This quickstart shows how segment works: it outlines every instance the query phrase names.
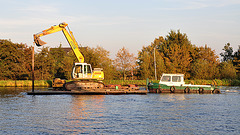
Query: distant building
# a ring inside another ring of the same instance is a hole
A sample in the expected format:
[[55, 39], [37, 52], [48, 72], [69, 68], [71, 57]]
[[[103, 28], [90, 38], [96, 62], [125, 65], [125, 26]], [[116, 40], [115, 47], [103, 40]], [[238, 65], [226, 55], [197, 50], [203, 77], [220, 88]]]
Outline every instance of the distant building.
[[[61, 47], [61, 49], [65, 51], [67, 54], [71, 51], [72, 51], [72, 48], [68, 47]], [[60, 49], [58, 48], [50, 48], [50, 51], [52, 51], [56, 49]], [[87, 48], [85, 47], [79, 47], [79, 48], [81, 52], [81, 48]]]

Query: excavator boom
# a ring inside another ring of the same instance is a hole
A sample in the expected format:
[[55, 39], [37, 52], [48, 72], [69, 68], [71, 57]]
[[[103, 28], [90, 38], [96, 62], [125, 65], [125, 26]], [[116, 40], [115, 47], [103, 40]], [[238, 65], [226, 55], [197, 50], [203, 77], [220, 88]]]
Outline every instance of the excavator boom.
[[51, 27], [48, 29], [44, 30], [41, 32], [33, 35], [34, 37], [34, 41], [37, 46], [41, 46], [47, 43], [45, 42], [40, 39], [40, 37], [50, 34], [57, 32], [62, 31], [66, 38], [69, 44], [73, 50], [75, 55], [76, 55], [77, 58], [80, 63], [84, 63], [84, 58], [83, 56], [79, 50], [78, 45], [71, 31], [66, 29], [66, 27], [69, 25], [66, 23], [60, 23], [59, 25], [55, 25]]
[[34, 41], [37, 46], [41, 46], [45, 44], [47, 43], [43, 41], [39, 38], [42, 36], [43, 36], [54, 33], [59, 31], [63, 31], [61, 30], [65, 29], [66, 25], [67, 26], [69, 25], [65, 23], [60, 23], [59, 25], [55, 25], [51, 27], [48, 29], [44, 30], [41, 32], [37, 34], [34, 34]]

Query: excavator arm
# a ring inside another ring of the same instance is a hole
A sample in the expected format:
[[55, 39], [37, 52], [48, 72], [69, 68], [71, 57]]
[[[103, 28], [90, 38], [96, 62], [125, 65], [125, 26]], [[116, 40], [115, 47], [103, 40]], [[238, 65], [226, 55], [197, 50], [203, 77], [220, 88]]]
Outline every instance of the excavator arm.
[[82, 54], [79, 50], [78, 45], [74, 37], [72, 32], [71, 32], [69, 28], [68, 29], [67, 31], [66, 27], [68, 27], [68, 24], [66, 23], [60, 23], [59, 25], [55, 25], [51, 27], [48, 29], [44, 30], [41, 32], [33, 35], [34, 37], [34, 41], [37, 46], [41, 46], [47, 43], [43, 41], [40, 38], [40, 37], [50, 34], [57, 32], [62, 31], [68, 42], [77, 58], [80, 63], [84, 63], [84, 58]]
[[[43, 41], [40, 38], [40, 37], [57, 32], [62, 31], [66, 38], [73, 51], [79, 62], [80, 63], [74, 63], [73, 69], [72, 72], [72, 78], [75, 79], [92, 79], [103, 80], [104, 78], [104, 74], [101, 68], [94, 68], [93, 72], [91, 66], [92, 65], [85, 63], [84, 62], [84, 58], [82, 54], [79, 49], [78, 45], [73, 35], [73, 34], [68, 27], [68, 24], [66, 23], [61, 23], [58, 25], [51, 26], [49, 29], [44, 30], [41, 32], [33, 35], [34, 37], [34, 41], [37, 46], [41, 46], [47, 43]], [[68, 29], [65, 28], [67, 27]]]

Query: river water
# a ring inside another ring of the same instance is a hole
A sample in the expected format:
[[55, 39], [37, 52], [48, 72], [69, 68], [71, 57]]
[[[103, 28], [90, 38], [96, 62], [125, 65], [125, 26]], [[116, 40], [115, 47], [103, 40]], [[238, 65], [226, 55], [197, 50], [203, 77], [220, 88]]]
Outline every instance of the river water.
[[59, 134], [175, 134], [240, 134], [240, 87], [220, 87], [222, 94], [158, 94], [136, 95], [40, 95], [34, 96], [30, 95], [26, 95], [26, 91], [30, 91], [30, 88], [0, 88], [0, 134]]

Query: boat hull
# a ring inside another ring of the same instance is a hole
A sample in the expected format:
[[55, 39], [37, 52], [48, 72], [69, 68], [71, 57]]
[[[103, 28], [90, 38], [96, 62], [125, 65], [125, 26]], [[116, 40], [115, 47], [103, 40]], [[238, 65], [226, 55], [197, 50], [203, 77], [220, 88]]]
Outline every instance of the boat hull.
[[213, 94], [211, 93], [216, 94], [221, 93], [219, 89], [217, 87], [202, 85], [194, 85], [178, 86], [168, 86], [163, 84], [155, 83], [149, 83], [148, 85], [148, 89], [149, 93], [194, 93], [198, 94], [196, 93], [203, 94]]

